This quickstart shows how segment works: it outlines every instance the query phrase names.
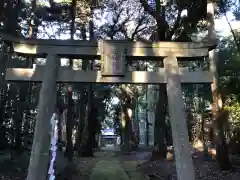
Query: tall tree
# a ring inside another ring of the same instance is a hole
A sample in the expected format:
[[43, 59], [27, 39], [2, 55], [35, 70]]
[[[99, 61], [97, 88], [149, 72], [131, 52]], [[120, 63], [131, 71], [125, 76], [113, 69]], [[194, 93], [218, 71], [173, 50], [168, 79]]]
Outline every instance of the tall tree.
[[[73, 115], [73, 97], [72, 99], [73, 93], [73, 89], [71, 84], [68, 84], [67, 94], [68, 98], [67, 115], [66, 131], [67, 141], [66, 150], [67, 156], [69, 161], [72, 161], [73, 155], [73, 148], [72, 135], [74, 122]], [[76, 10], [76, 0], [72, 0], [71, 11], [71, 15], [70, 32], [70, 39], [73, 40], [74, 38], [75, 32], [75, 28]], [[73, 59], [69, 59], [69, 68], [72, 69], [73, 65]]]
[[[10, 49], [6, 43], [2, 43], [1, 49], [2, 49], [0, 56], [0, 65], [1, 63], [0, 70], [0, 120], [0, 130], [2, 137], [6, 137], [5, 130], [6, 130], [3, 124], [3, 123], [5, 119], [5, 115], [6, 109], [5, 110], [6, 100], [7, 87], [6, 85], [5, 76], [7, 65], [11, 60], [11, 56], [12, 55], [8, 54]], [[21, 2], [17, 2], [13, 1], [7, 3], [3, 1], [0, 3], [5, 3], [1, 7], [0, 6], [2, 15], [0, 20], [3, 22], [3, 26], [1, 28], [3, 32], [13, 35], [20, 35], [19, 31], [20, 27], [18, 23], [18, 17], [19, 11], [23, 8], [23, 4]], [[4, 148], [6, 144], [5, 138], [0, 139], [0, 148]]]

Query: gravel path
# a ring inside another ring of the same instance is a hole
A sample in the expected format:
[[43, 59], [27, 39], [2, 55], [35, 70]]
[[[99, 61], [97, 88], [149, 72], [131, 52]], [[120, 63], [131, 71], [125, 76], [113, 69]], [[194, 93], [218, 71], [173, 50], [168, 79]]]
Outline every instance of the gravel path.
[[98, 161], [93, 169], [91, 174], [89, 180], [96, 180], [94, 179], [103, 180], [149, 180], [148, 176], [147, 176], [143, 173], [137, 169], [137, 165], [141, 163], [147, 161], [143, 159], [148, 156], [149, 153], [144, 152], [131, 155], [118, 155], [117, 156], [116, 151], [107, 151], [104, 156], [101, 157], [101, 160]]
[[89, 157], [85, 158], [81, 158], [77, 159], [72, 163], [67, 165], [65, 169], [56, 177], [56, 180], [89, 180], [89, 175], [91, 174], [92, 170], [92, 169], [98, 161], [99, 161], [100, 157]]
[[[87, 158], [80, 158], [76, 160], [72, 164], [68, 164], [64, 169], [56, 178], [56, 180], [88, 180], [97, 179], [101, 180], [96, 173], [104, 174], [108, 173], [108, 179], [105, 178], [104, 180], [119, 180], [115, 178], [120, 178], [120, 180], [177, 180], [174, 160], [166, 160], [148, 161], [151, 156], [151, 152], [134, 152], [127, 155], [123, 155], [115, 151], [107, 150], [103, 152], [99, 152], [95, 153], [95, 157]], [[231, 159], [235, 168], [234, 170], [230, 171], [219, 171], [217, 164], [214, 160], [205, 161], [201, 154], [194, 154], [193, 158], [196, 174], [196, 180], [240, 180], [240, 160], [239, 156], [233, 157]], [[28, 157], [27, 155], [15, 161], [5, 161], [1, 163], [0, 162], [2, 173], [0, 173], [0, 179], [7, 180], [23, 180], [26, 175], [28, 163]], [[62, 160], [61, 163], [64, 164]]]
[[95, 166], [92, 170], [92, 172], [90, 176], [89, 180], [125, 180], [129, 180], [129, 178], [128, 176], [121, 165], [118, 160], [114, 159], [108, 160], [100, 160]]
[[127, 155], [122, 155], [117, 157], [121, 163], [122, 166], [129, 177], [130, 180], [149, 180], [149, 177], [143, 173], [143, 172], [138, 169], [137, 170], [138, 165], [147, 161], [150, 154], [149, 152], [133, 152]]

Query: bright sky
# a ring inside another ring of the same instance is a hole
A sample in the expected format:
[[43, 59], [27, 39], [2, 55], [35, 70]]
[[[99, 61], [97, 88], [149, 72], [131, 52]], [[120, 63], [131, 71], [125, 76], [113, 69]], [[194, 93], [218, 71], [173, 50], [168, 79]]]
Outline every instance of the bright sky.
[[[228, 20], [230, 23], [232, 28], [235, 29], [235, 28], [240, 29], [240, 21], [236, 21], [234, 16], [232, 12], [227, 12], [226, 16], [227, 16], [227, 20], [226, 17], [224, 16], [223, 15], [220, 19], [216, 19], [215, 22], [215, 27], [217, 31], [219, 31], [220, 34], [224, 36], [232, 35], [231, 34], [231, 33], [229, 25], [227, 21], [228, 18]], [[240, 4], [240, 0], [235, 2], [238, 3], [235, 5], [239, 6]]]
[[[230, 35], [231, 31], [230, 33], [230, 28], [228, 24], [225, 16], [223, 16], [219, 19], [216, 19], [215, 21], [215, 25], [216, 31], [218, 31], [221, 35], [226, 36]], [[231, 13], [233, 12], [228, 12], [227, 15], [228, 20], [230, 21], [231, 25], [236, 25], [238, 23], [240, 22], [235, 21], [235, 18], [233, 14]]]

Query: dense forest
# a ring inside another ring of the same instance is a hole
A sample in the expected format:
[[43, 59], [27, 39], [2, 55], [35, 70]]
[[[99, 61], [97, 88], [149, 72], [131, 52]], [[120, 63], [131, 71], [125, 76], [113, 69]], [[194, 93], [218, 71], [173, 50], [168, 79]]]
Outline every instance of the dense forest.
[[[154, 41], [199, 42], [207, 39], [208, 22], [207, 3], [212, 0], [171, 0], [167, 1], [151, 0], [51, 0], [0, 0], [0, 125], [0, 173], [3, 179], [23, 179], [27, 176], [27, 172], [33, 141], [41, 83], [29, 82], [7, 82], [5, 78], [6, 68], [31, 68], [45, 64], [46, 59], [29, 56], [21, 56], [13, 52], [11, 45], [1, 39], [2, 34], [7, 34], [15, 37], [37, 39], [103, 40], [118, 40], [150, 42]], [[68, 168], [73, 166], [78, 158], [92, 157], [99, 150], [97, 138], [105, 127], [110, 127], [116, 129], [117, 134], [121, 136], [121, 152], [126, 154], [136, 150], [140, 143], [139, 115], [144, 113], [145, 135], [145, 146], [151, 149], [150, 162], [169, 158], [169, 147], [173, 146], [169, 114], [167, 106], [166, 85], [162, 84], [157, 85], [111, 84], [70, 83], [68, 84], [57, 84], [57, 103], [56, 112], [58, 116], [58, 149], [64, 157], [57, 156], [57, 160], [66, 162]], [[213, 95], [210, 84], [182, 84], [183, 99], [185, 103], [185, 113], [187, 118], [189, 143], [203, 153], [205, 160], [216, 159], [219, 170], [235, 169], [236, 164], [240, 164], [240, 83], [239, 79], [240, 65], [240, 36], [239, 29], [233, 29], [229, 23], [231, 34], [227, 37], [217, 33], [217, 80], [218, 98], [221, 102], [221, 108], [214, 115], [212, 109]], [[80, 70], [101, 70], [101, 60], [87, 60], [73, 59], [61, 59], [61, 65]], [[128, 62], [127, 66], [130, 71], [154, 71], [163, 65], [162, 61], [133, 60]], [[232, 11], [238, 16], [239, 8], [235, 0], [216, 0], [215, 19], [223, 16], [227, 17], [227, 12]], [[209, 57], [199, 58], [182, 58], [180, 66], [188, 67], [190, 71], [201, 71], [209, 68]], [[153, 129], [153, 144], [150, 143], [149, 134], [149, 129]], [[37, 163], [44, 164], [49, 157], [40, 159]], [[150, 122], [149, 111], [154, 115], [154, 123]], [[39, 179], [47, 179], [45, 174], [39, 174]], [[133, 113], [130, 117], [126, 109], [131, 109]], [[214, 149], [211, 155], [209, 149]], [[187, 10], [187, 15], [182, 14]]]

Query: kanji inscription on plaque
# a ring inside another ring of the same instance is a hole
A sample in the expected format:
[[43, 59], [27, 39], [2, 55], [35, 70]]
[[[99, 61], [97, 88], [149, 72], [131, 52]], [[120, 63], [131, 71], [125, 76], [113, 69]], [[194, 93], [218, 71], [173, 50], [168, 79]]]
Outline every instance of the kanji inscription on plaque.
[[102, 67], [102, 75], [107, 76], [124, 76], [125, 56], [125, 51], [121, 44], [111, 43], [111, 41], [103, 41], [101, 45], [101, 49]]

